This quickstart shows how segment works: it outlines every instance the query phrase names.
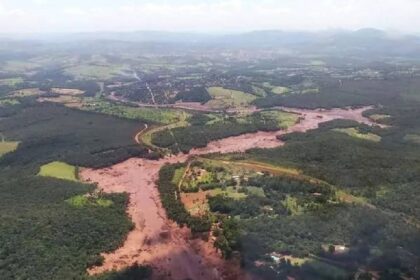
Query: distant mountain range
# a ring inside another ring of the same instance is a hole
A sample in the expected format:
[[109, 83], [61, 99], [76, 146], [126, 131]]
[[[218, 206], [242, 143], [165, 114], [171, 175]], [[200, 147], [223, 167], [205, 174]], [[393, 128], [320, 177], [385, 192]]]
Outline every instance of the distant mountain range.
[[143, 44], [151, 45], [155, 44], [178, 45], [193, 47], [259, 49], [263, 48], [291, 50], [295, 53], [311, 53], [335, 55], [380, 56], [396, 56], [420, 58], [420, 37], [414, 35], [392, 34], [376, 29], [367, 28], [354, 31], [295, 32], [289, 31], [269, 30], [255, 31], [243, 33], [225, 34], [220, 35], [200, 33], [188, 33], [153, 31], [119, 32], [107, 32], [60, 34], [5, 35], [0, 36], [0, 41], [6, 41], [27, 40], [40, 42], [45, 41], [59, 43], [81, 42], [92, 44], [99, 41], [106, 41], [121, 44]]

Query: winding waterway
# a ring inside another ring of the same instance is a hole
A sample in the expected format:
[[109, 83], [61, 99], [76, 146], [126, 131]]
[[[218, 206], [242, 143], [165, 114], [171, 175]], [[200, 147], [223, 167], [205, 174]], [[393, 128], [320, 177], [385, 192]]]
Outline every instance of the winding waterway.
[[103, 254], [105, 260], [102, 266], [94, 267], [88, 271], [91, 275], [115, 269], [122, 269], [136, 263], [150, 265], [154, 271], [153, 278], [159, 279], [244, 279], [248, 277], [234, 261], [224, 261], [215, 249], [211, 241], [207, 242], [198, 238], [193, 239], [190, 232], [186, 227], [182, 228], [167, 218], [165, 211], [161, 203], [156, 183], [159, 171], [163, 165], [170, 163], [185, 162], [190, 156], [218, 153], [242, 152], [254, 148], [272, 148], [284, 145], [284, 142], [278, 140], [277, 136], [295, 132], [304, 132], [316, 128], [322, 123], [337, 119], [347, 119], [370, 125], [375, 123], [361, 114], [372, 107], [364, 107], [357, 109], [306, 110], [301, 109], [281, 108], [282, 110], [301, 115], [298, 122], [288, 129], [274, 132], [263, 132], [251, 133], [210, 142], [206, 147], [193, 149], [187, 154], [178, 154], [158, 160], [149, 160], [141, 158], [132, 158], [125, 161], [103, 169], [81, 169], [80, 176], [85, 182], [97, 183], [99, 189], [107, 193], [127, 193], [130, 201], [127, 210], [134, 224], [134, 228], [128, 235], [123, 245], [113, 252]]

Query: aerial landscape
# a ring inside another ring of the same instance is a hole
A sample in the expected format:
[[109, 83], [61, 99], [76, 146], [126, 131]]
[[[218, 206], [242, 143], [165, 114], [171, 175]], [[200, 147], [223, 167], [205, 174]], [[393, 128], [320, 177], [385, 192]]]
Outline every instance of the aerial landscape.
[[[411, 0], [387, 1], [381, 9], [395, 11], [388, 21], [376, 14], [365, 21], [365, 10], [374, 7], [373, 1], [345, 1], [347, 6], [320, 0], [319, 5], [332, 15], [340, 8], [343, 17], [330, 19], [335, 25], [327, 24], [311, 1], [298, 0], [291, 4], [267, 0], [255, 5], [246, 1], [193, 1], [156, 2], [140, 1], [135, 5], [117, 8], [115, 3], [98, 10], [79, 0], [68, 14], [67, 5], [44, 1], [0, 1], [0, 57], [0, 279], [129, 280], [152, 279], [194, 280], [327, 279], [420, 279], [420, 34], [410, 29], [418, 3]], [[243, 13], [255, 11], [255, 20], [244, 20], [244, 30], [235, 25]], [[311, 19], [296, 18], [295, 9], [306, 6]], [[357, 13], [358, 25], [344, 19], [350, 12]], [[46, 20], [46, 11], [57, 13]], [[125, 20], [114, 19], [113, 10]], [[152, 14], [136, 18], [145, 11]], [[187, 17], [166, 14], [183, 13]]]

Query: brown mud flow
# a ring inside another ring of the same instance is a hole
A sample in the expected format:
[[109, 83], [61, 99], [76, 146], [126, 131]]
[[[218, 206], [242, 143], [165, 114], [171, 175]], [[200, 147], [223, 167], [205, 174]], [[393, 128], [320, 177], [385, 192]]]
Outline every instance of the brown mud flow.
[[346, 119], [353, 120], [370, 125], [374, 124], [370, 119], [363, 117], [362, 113], [372, 107], [366, 107], [357, 109], [307, 110], [283, 108], [283, 110], [301, 115], [298, 123], [288, 129], [275, 132], [259, 132], [230, 137], [209, 143], [206, 147], [191, 150], [189, 154], [179, 154], [156, 161], [139, 158], [133, 158], [107, 168], [99, 169], [82, 169], [79, 176], [86, 182], [98, 184], [98, 188], [107, 193], [117, 193], [126, 192], [129, 196], [129, 203], [127, 211], [134, 224], [134, 228], [128, 235], [123, 245], [115, 251], [103, 254], [105, 260], [102, 266], [91, 268], [88, 272], [92, 275], [116, 269], [122, 269], [136, 263], [149, 265], [154, 269], [153, 278], [158, 279], [242, 279], [249, 278], [239, 267], [238, 263], [224, 260], [214, 247], [211, 241], [207, 242], [200, 239], [191, 239], [191, 232], [186, 227], [182, 228], [167, 218], [165, 211], [161, 203], [156, 183], [160, 168], [167, 163], [186, 162], [190, 156], [217, 153], [243, 152], [252, 148], [272, 148], [285, 144], [278, 140], [277, 136], [295, 132], [304, 132], [308, 130], [317, 128], [321, 123], [337, 119]]

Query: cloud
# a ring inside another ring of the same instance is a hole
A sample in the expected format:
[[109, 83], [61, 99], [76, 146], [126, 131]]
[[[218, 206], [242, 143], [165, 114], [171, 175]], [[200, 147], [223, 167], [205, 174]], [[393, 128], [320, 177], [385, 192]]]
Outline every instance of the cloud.
[[44, 6], [49, 4], [51, 2], [48, 0], [32, 0], [32, 1], [35, 5]]
[[89, 15], [88, 11], [82, 9], [77, 7], [68, 7], [63, 9], [63, 13], [69, 16], [84, 16], [88, 17]]
[[47, 0], [0, 0], [0, 32], [75, 31], [89, 31], [108, 30], [112, 31], [147, 30], [206, 31], [237, 31], [263, 29], [299, 29], [314, 30], [334, 28], [356, 29], [366, 27], [372, 27], [397, 30], [408, 32], [418, 32], [417, 28], [420, 24], [420, 18], [417, 14], [420, 9], [420, 1], [414, 0], [317, 0], [261, 0], [257, 1], [249, 0], [205, 0], [201, 1], [183, 0], [165, 1], [123, 0], [119, 1], [103, 0], [99, 1], [65, 0], [59, 2]]

